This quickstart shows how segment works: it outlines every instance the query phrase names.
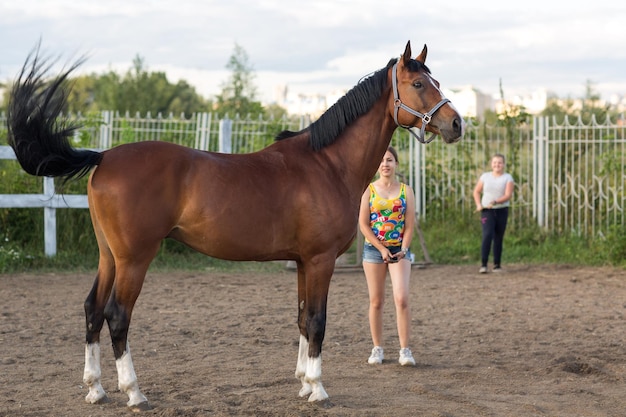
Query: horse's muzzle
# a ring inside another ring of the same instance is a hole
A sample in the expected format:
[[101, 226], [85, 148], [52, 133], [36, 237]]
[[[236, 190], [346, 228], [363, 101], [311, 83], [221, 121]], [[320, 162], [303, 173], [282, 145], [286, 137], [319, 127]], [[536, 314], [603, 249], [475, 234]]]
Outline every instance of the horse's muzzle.
[[461, 140], [464, 134], [466, 125], [464, 119], [461, 117], [455, 117], [450, 124], [451, 125], [443, 126], [438, 130], [441, 136], [445, 143], [455, 143]]

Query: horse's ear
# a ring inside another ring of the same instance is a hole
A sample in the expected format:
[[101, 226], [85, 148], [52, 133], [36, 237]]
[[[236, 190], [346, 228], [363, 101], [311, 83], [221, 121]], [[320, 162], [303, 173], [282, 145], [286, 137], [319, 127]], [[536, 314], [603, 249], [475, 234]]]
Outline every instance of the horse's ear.
[[426, 44], [425, 44], [422, 51], [418, 57], [415, 59], [423, 64], [424, 64], [427, 56], [427, 48]]
[[403, 54], [402, 58], [404, 65], [407, 65], [408, 63], [411, 59], [411, 51], [410, 40], [409, 40], [406, 45], [405, 50]]

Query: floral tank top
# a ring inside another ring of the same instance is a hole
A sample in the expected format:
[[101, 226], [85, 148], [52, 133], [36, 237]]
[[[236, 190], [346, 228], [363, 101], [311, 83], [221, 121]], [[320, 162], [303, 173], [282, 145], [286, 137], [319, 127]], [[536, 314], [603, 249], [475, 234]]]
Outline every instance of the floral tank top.
[[406, 197], [405, 184], [401, 182], [400, 192], [398, 197], [391, 199], [386, 199], [377, 195], [375, 187], [371, 184], [369, 185], [370, 191], [370, 226], [379, 241], [385, 242], [385, 246], [401, 246], [402, 242], [405, 222], [406, 202]]

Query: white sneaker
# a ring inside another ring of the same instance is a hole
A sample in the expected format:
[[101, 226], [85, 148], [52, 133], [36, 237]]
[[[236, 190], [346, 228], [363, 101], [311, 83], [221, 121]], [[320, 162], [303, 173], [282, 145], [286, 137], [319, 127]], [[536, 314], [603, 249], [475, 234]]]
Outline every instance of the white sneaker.
[[381, 364], [384, 358], [384, 355], [383, 348], [379, 346], [375, 346], [372, 350], [370, 357], [368, 359], [368, 363], [371, 364]]
[[407, 365], [413, 366], [415, 365], [415, 361], [412, 354], [411, 350], [408, 348], [404, 348], [400, 350], [399, 355], [399, 361], [400, 365], [405, 366], [409, 366]]
[[488, 270], [486, 266], [482, 266], [479, 270], [479, 273], [484, 274], [485, 274], [489, 271]]

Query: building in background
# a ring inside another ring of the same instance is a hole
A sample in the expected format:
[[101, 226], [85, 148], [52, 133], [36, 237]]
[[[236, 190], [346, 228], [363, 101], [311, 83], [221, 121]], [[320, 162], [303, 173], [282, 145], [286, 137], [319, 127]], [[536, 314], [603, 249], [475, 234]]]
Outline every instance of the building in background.
[[[486, 94], [471, 85], [467, 85], [462, 87], [443, 90], [444, 95], [450, 100], [463, 117], [481, 119], [487, 111], [501, 113], [505, 106], [523, 106], [526, 112], [532, 115], [538, 115], [546, 108], [550, 95], [546, 89], [542, 88], [523, 94], [516, 94], [505, 98], [504, 104], [499, 94]], [[314, 94], [292, 93], [286, 84], [275, 88], [274, 103], [286, 109], [289, 115], [309, 115], [312, 120], [316, 119], [349, 90], [338, 90], [325, 94], [318, 93]], [[605, 103], [620, 112], [626, 111], [626, 95], [613, 94]], [[575, 102], [575, 107], [582, 105], [582, 100], [578, 98]]]
[[494, 110], [495, 108], [494, 99], [489, 95], [482, 93], [477, 89], [470, 85], [469, 85], [456, 89], [444, 89], [443, 92], [446, 98], [450, 99], [457, 110], [464, 118], [481, 118], [484, 114], [486, 110]]
[[321, 116], [331, 104], [329, 104], [329, 99], [326, 95], [318, 94], [291, 93], [287, 85], [280, 85], [275, 87], [274, 92], [274, 103], [286, 109], [289, 115], [309, 115], [314, 120]]

